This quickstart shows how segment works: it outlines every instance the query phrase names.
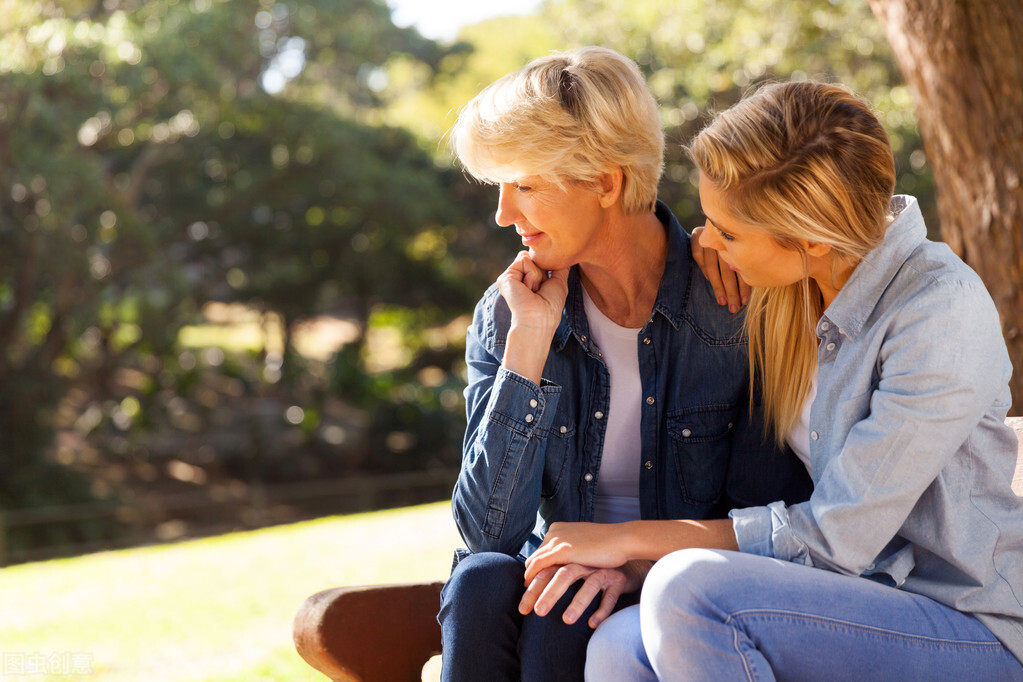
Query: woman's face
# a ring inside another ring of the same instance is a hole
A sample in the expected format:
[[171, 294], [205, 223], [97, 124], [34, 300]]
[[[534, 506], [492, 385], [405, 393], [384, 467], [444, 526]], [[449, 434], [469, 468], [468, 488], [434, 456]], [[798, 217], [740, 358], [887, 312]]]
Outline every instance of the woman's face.
[[706, 224], [699, 241], [702, 247], [715, 250], [720, 258], [734, 271], [738, 272], [749, 285], [756, 287], [785, 286], [799, 281], [808, 276], [806, 254], [795, 248], [780, 245], [764, 230], [733, 217], [726, 199], [712, 181], [701, 175], [699, 185], [699, 193]]
[[536, 265], [545, 270], [563, 269], [592, 258], [604, 216], [598, 194], [576, 183], [568, 182], [562, 188], [536, 177], [524, 177], [515, 182], [500, 183], [500, 196], [495, 221], [502, 226], [513, 225]]

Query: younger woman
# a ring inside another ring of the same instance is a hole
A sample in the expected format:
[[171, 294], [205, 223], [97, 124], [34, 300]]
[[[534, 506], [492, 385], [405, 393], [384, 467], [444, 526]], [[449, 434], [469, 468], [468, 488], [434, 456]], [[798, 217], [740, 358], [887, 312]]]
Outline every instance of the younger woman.
[[810, 501], [733, 510], [729, 519], [714, 521], [639, 521], [604, 529], [598, 546], [587, 524], [552, 524], [543, 544], [527, 563], [527, 579], [553, 562], [611, 567], [632, 559], [660, 559], [646, 580], [640, 605], [616, 614], [598, 629], [588, 648], [588, 680], [950, 679], [1023, 680], [1023, 502], [1010, 488], [1017, 448], [1015, 436], [1005, 424], [1011, 370], [993, 303], [979, 278], [943, 244], [929, 242], [918, 206], [911, 197], [893, 196], [894, 164], [886, 132], [867, 107], [840, 87], [813, 83], [785, 83], [766, 87], [719, 116], [695, 140], [690, 152], [699, 168], [701, 201], [707, 221], [700, 241], [755, 287], [747, 315], [751, 367], [760, 379], [773, 432], [799, 452], [815, 483]]

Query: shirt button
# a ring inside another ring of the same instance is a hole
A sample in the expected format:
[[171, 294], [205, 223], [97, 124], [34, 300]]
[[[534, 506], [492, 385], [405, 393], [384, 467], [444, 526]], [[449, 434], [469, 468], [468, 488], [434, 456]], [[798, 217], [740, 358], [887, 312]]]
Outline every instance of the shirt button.
[[832, 342], [831, 342], [826, 345], [826, 350], [830, 352], [831, 351], [832, 351], [836, 348], [836, 344]]
[[647, 460], [644, 464], [645, 468], [649, 470], [653, 468], [653, 464], [652, 461]]
[[651, 396], [646, 398], [646, 402], [648, 405], [652, 405], [655, 403], [655, 399]]
[[734, 424], [733, 422], [729, 422], [727, 426], [727, 429], [731, 430], [734, 426]]
[[648, 337], [646, 339], [645, 337], [643, 343], [648, 345], [651, 343], [651, 339]]
[[811, 439], [815, 441], [819, 439], [819, 433], [815, 431], [812, 431], [810, 435]]
[[596, 411], [594, 414], [594, 418], [598, 420], [600, 420], [604, 417], [604, 413], [601, 411]]
[[534, 416], [531, 414], [527, 414], [525, 417], [525, 421], [528, 423], [532, 423], [534, 420]]
[[563, 426], [565, 425], [561, 426], [559, 430], [561, 434], [563, 434], [567, 433], [568, 429], [567, 426]]
[[583, 477], [586, 482], [591, 482], [593, 479], [593, 474], [591, 473], [585, 473]]
[[536, 399], [532, 399], [528, 402], [531, 408], [535, 408], [539, 405]]
[[681, 433], [683, 437], [687, 438], [691, 436], [693, 432], [688, 428], [684, 428]]
[[588, 340], [586, 335], [581, 335], [580, 337], [581, 341], [585, 343]]
[[823, 322], [822, 322], [820, 326], [821, 330], [826, 331], [830, 330], [830, 326], [829, 322], [825, 321]]

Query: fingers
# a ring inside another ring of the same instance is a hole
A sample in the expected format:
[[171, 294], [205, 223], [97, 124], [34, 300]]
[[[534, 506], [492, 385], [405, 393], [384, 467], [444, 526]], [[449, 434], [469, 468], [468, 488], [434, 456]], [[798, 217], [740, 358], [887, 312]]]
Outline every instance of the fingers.
[[540, 572], [557, 565], [566, 563], [567, 562], [557, 560], [558, 550], [562, 543], [554, 542], [549, 542], [545, 541], [525, 562], [526, 569], [524, 578], [527, 584], [533, 581]]
[[[577, 621], [606, 587], [603, 583], [602, 576], [604, 570], [592, 572], [583, 582], [570, 603], [566, 608], [562, 617], [563, 622], [570, 625]], [[603, 599], [599, 610], [603, 608]], [[617, 602], [616, 594], [613, 601]], [[592, 616], [588, 622], [592, 622]]]
[[576, 581], [593, 571], [594, 569], [574, 564], [557, 567], [550, 567], [539, 573], [529, 584], [520, 602], [519, 611], [524, 615], [532, 611], [540, 616], [545, 616], [550, 612], [565, 593]]
[[[731, 313], [737, 313], [743, 302], [740, 296], [738, 278], [737, 274], [728, 267], [723, 260], [717, 259], [720, 276], [720, 280], [724, 289], [726, 302]], [[718, 294], [716, 288], [714, 293]], [[720, 296], [717, 301], [720, 303]]]
[[690, 242], [694, 260], [697, 264], [712, 287], [716, 299], [719, 305], [727, 305], [731, 313], [735, 313], [750, 300], [751, 287], [735, 272], [730, 269], [725, 262], [718, 257], [717, 252], [713, 249], [703, 247], [700, 243], [700, 236], [706, 228], [698, 227], [693, 230]]
[[752, 287], [748, 284], [745, 281], [742, 277], [737, 275], [737, 279], [739, 284], [739, 293], [742, 306], [749, 302], [752, 291]]
[[547, 279], [547, 272], [539, 268], [531, 259], [526, 252], [522, 252], [526, 255], [522, 260], [523, 282], [528, 287], [534, 292], [538, 292]]
[[604, 593], [598, 608], [589, 618], [588, 623], [590, 628], [595, 629], [612, 614], [617, 603], [618, 599], [621, 595], [622, 589], [612, 585], [605, 588]]
[[548, 569], [539, 572], [532, 578], [527, 580], [527, 587], [520, 601], [518, 609], [521, 614], [525, 615], [533, 611], [541, 595], [557, 571], [557, 567], [549, 567]]
[[531, 611], [542, 617], [547, 616], [571, 587], [581, 579], [585, 578], [562, 615], [562, 620], [569, 625], [576, 623], [590, 605], [599, 597], [599, 602], [585, 624], [594, 629], [609, 618], [625, 588], [626, 579], [622, 571], [617, 569], [595, 569], [574, 563], [556, 567], [552, 566], [539, 573], [526, 590], [519, 604], [519, 611], [524, 617]]
[[595, 628], [611, 614], [625, 588], [626, 580], [624, 573], [619, 569], [596, 569], [575, 564], [557, 567], [550, 567], [540, 572], [527, 588], [520, 602], [519, 612], [525, 616], [531, 611], [540, 616], [547, 616], [574, 583], [585, 578], [562, 615], [562, 620], [568, 625], [574, 624], [599, 597], [599, 604], [587, 621], [588, 627]]
[[[729, 301], [725, 285], [722, 280], [721, 268], [726, 267], [719, 259], [715, 250], [702, 247], [699, 238], [703, 231], [703, 227], [694, 228], [690, 242], [693, 258], [712, 287], [716, 299], [719, 305], [727, 305]], [[731, 270], [728, 275], [732, 275]]]

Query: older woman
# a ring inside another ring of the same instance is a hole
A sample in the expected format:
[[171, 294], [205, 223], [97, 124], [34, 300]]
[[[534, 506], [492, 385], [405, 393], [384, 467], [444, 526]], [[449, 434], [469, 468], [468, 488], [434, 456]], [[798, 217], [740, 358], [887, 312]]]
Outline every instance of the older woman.
[[662, 168], [663, 136], [655, 102], [634, 63], [609, 49], [588, 48], [539, 59], [487, 87], [463, 109], [452, 134], [453, 147], [468, 174], [501, 187], [496, 222], [516, 228], [525, 249], [482, 297], [467, 336], [467, 426], [461, 472], [453, 494], [454, 518], [471, 552], [457, 563], [441, 597], [445, 680], [581, 679], [589, 633], [618, 606], [619, 596], [637, 591], [649, 563], [637, 562], [602, 570], [573, 564], [548, 566], [525, 589], [523, 560], [538, 546], [552, 521], [593, 521], [601, 524], [641, 519], [714, 518], [733, 507], [806, 496], [807, 475], [791, 453], [764, 444], [762, 421], [749, 409], [747, 356], [741, 317], [718, 305], [714, 291], [693, 263], [688, 236], [655, 193]]
[[996, 310], [981, 280], [943, 244], [929, 242], [915, 199], [894, 195], [895, 169], [888, 137], [869, 107], [841, 87], [816, 82], [768, 85], [716, 118], [695, 140], [690, 151], [700, 171], [700, 196], [707, 223], [700, 240], [755, 287], [747, 315], [752, 371], [762, 384], [767, 417], [778, 439], [787, 439], [813, 473], [814, 489], [809, 501], [732, 510], [730, 519], [703, 521], [643, 521], [600, 527], [584, 524], [553, 525], [543, 546], [529, 558], [527, 576], [568, 561], [603, 567], [667, 555], [650, 571], [639, 607], [620, 611], [605, 623], [591, 641], [587, 680], [793, 680], [956, 679], [1023, 680], [1023, 501], [1010, 490], [1018, 444], [1005, 422], [1011, 370]]

